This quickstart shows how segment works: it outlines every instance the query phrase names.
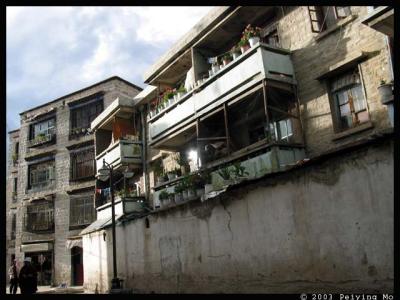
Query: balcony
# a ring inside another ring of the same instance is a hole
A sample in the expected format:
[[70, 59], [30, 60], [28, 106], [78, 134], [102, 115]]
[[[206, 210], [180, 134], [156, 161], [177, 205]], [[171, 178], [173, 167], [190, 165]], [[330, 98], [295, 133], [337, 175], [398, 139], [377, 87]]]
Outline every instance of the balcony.
[[[189, 198], [183, 199], [187, 201], [191, 200], [200, 199], [203, 201], [208, 198], [212, 197], [223, 191], [230, 185], [234, 185], [246, 180], [253, 180], [269, 174], [286, 170], [305, 158], [304, 147], [295, 147], [292, 145], [279, 145], [275, 142], [271, 143], [264, 141], [260, 141], [244, 151], [202, 166], [201, 171], [209, 174], [210, 180], [208, 187], [204, 187], [204, 191], [197, 191], [191, 195], [188, 193]], [[163, 183], [159, 184], [153, 188], [154, 207], [166, 207], [160, 203], [160, 196], [164, 191], [175, 197], [176, 191], [176, 186], [187, 180], [188, 176], [182, 176]], [[238, 163], [243, 170], [243, 176], [235, 175], [234, 168]], [[230, 173], [229, 178], [223, 178], [220, 171], [225, 169]], [[170, 206], [181, 203], [171, 200]], [[189, 177], [197, 173], [196, 171], [189, 174]], [[189, 189], [190, 185], [185, 187]], [[192, 187], [193, 191], [196, 188]]]
[[393, 7], [389, 6], [378, 6], [369, 13], [361, 22], [362, 23], [386, 35], [393, 37], [394, 35], [394, 11]]
[[[115, 215], [123, 215], [135, 212], [139, 213], [144, 211], [144, 207], [145, 199], [144, 197], [135, 197], [137, 196], [128, 197], [115, 195], [115, 200], [114, 198], [115, 206]], [[111, 200], [109, 197], [106, 201], [106, 203], [96, 208], [97, 210], [97, 219], [105, 219], [111, 217]]]
[[55, 141], [56, 135], [54, 132], [50, 132], [46, 134], [41, 134], [37, 135], [34, 139], [30, 140], [28, 140], [27, 147], [34, 147], [38, 146], [51, 142]]
[[103, 159], [115, 169], [117, 169], [123, 166], [128, 166], [133, 169], [137, 169], [142, 167], [142, 143], [139, 139], [140, 129], [140, 115], [134, 107], [133, 99], [119, 97], [110, 104], [91, 124], [91, 128], [95, 135], [96, 170], [99, 170], [103, 165]]
[[123, 140], [119, 140], [96, 157], [96, 169], [99, 170], [103, 165], [103, 159], [115, 169], [116, 169], [123, 165], [133, 165], [140, 169], [142, 162], [142, 143], [137, 141]]
[[277, 81], [289, 84], [296, 84], [294, 73], [289, 51], [267, 45], [262, 43], [259, 43], [252, 48], [227, 65], [221, 70], [206, 80], [182, 97], [175, 103], [171, 105], [148, 120], [150, 129], [151, 145], [155, 143], [172, 132], [183, 127], [198, 118], [210, 112], [222, 104], [239, 95], [264, 79]]

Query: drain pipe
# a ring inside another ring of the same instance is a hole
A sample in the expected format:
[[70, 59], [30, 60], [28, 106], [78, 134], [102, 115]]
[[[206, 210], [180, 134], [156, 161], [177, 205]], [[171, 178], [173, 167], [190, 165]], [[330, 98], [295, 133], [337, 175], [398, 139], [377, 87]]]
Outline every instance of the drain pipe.
[[146, 129], [147, 125], [146, 120], [146, 112], [145, 105], [147, 104], [144, 104], [139, 107], [141, 117], [142, 135], [142, 164], [143, 172], [144, 186], [145, 198], [148, 203], [149, 201], [149, 183], [147, 167], [147, 138]]

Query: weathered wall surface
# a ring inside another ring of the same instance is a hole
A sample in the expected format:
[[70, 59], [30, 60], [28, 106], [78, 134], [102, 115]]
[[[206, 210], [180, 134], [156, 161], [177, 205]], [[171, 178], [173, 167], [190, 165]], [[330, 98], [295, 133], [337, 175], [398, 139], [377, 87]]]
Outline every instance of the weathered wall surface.
[[[69, 140], [70, 122], [70, 111], [67, 104], [101, 91], [104, 91], [104, 109], [110, 105], [120, 94], [132, 98], [140, 91], [118, 79], [112, 79], [44, 106], [25, 113], [21, 117], [21, 126], [19, 134], [20, 146], [19, 150], [20, 158], [17, 166], [8, 170], [18, 172], [10, 174], [10, 178], [18, 176], [18, 193], [17, 202], [13, 205], [17, 211], [17, 228], [16, 238], [11, 246], [16, 255], [17, 260], [22, 261], [25, 254], [19, 250], [22, 243], [44, 240], [53, 240], [54, 254], [54, 273], [53, 281], [56, 286], [62, 283], [71, 284], [71, 250], [65, 246], [69, 237], [77, 236], [82, 229], [69, 230], [70, 212], [70, 197], [66, 191], [87, 187], [94, 187], [94, 180], [79, 182], [70, 182], [70, 152], [67, 147], [72, 149], [81, 147], [83, 143], [95, 140], [93, 135], [82, 136], [75, 139]], [[54, 233], [43, 234], [26, 232], [23, 227], [23, 217], [30, 199], [54, 193], [54, 214], [55, 228]], [[28, 156], [35, 157], [53, 150], [55, 154], [56, 186], [51, 189], [46, 189], [36, 192], [27, 191], [28, 179], [28, 167], [29, 163], [24, 159]], [[50, 108], [56, 108], [56, 144], [38, 149], [29, 149], [27, 144], [29, 137], [29, 126], [34, 123], [24, 118], [45, 112]], [[7, 200], [11, 197], [12, 182], [10, 179], [7, 186]], [[8, 229], [12, 221], [9, 216], [7, 222]]]
[[[393, 292], [393, 146], [389, 141], [381, 145], [368, 147], [281, 175], [271, 177], [231, 191], [219, 198], [209, 200], [203, 203], [197, 201], [148, 216], [150, 227], [146, 229], [145, 218], [130, 221], [117, 228], [117, 243], [118, 277], [125, 279], [125, 287], [132, 288], [139, 292], [228, 293], [248, 292], [252, 293], [309, 292]], [[99, 291], [103, 292], [109, 287], [104, 282], [110, 282], [112, 269], [110, 254], [105, 261], [106, 244], [111, 255], [111, 230], [108, 228], [106, 242], [101, 233], [84, 236], [85, 257], [85, 287], [93, 289], [97, 282]], [[108, 270], [108, 279], [103, 278], [107, 273], [100, 270]]]
[[[370, 135], [382, 129], [390, 127], [386, 105], [380, 103], [378, 89], [381, 78], [390, 81], [389, 53], [385, 41], [385, 35], [361, 23], [362, 19], [368, 14], [366, 6], [350, 6], [352, 15], [343, 20], [342, 25], [332, 31], [333, 26], [319, 34], [312, 32], [307, 6], [293, 7], [283, 18], [278, 21], [278, 30], [282, 47], [293, 51], [291, 56], [297, 82], [297, 90], [301, 108], [301, 115], [306, 145], [309, 157], [313, 157], [327, 150], [342, 146], [356, 139]], [[328, 95], [328, 91], [324, 81], [315, 80], [319, 75], [351, 60], [358, 56], [362, 52], [369, 54], [367, 58], [360, 62], [361, 76], [365, 91], [365, 95], [371, 121], [373, 125], [371, 129], [353, 134], [339, 140], [335, 140], [333, 121]]]

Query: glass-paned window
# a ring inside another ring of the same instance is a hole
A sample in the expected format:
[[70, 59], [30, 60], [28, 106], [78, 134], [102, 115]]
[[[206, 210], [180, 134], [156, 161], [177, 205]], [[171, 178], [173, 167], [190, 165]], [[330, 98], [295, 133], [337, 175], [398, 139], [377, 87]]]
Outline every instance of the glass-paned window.
[[29, 173], [28, 171], [29, 179], [29, 184], [28, 188], [33, 188], [44, 187], [50, 185], [54, 180], [54, 161], [46, 162], [45, 162], [32, 165], [29, 166]]
[[31, 140], [36, 138], [40, 136], [44, 137], [48, 137], [53, 135], [55, 132], [55, 119], [53, 118], [48, 120], [31, 125], [31, 134], [30, 138]]
[[52, 203], [43, 203], [39, 204], [31, 205], [27, 207], [27, 212], [25, 218], [25, 224], [26, 230], [31, 231], [48, 231], [54, 229], [54, 212]]
[[77, 226], [84, 225], [92, 223], [95, 219], [95, 211], [93, 203], [93, 197], [88, 195], [89, 196], [84, 196], [77, 198], [72, 198], [70, 205], [70, 226]]
[[364, 95], [362, 88], [361, 81], [357, 68], [351, 72], [343, 75], [334, 79], [331, 84], [331, 90], [335, 104], [338, 108], [339, 124], [342, 130], [354, 127], [369, 120], [369, 118]]
[[93, 147], [77, 152], [71, 153], [71, 180], [76, 180], [91, 177], [93, 177], [95, 172], [94, 165], [94, 158], [95, 160], [94, 151], [94, 147]]
[[90, 125], [93, 120], [102, 112], [103, 108], [103, 102], [102, 100], [98, 100], [98, 101], [87, 104], [88, 105], [81, 106], [78, 108], [72, 108], [71, 111], [71, 130], [82, 129], [90, 128]]

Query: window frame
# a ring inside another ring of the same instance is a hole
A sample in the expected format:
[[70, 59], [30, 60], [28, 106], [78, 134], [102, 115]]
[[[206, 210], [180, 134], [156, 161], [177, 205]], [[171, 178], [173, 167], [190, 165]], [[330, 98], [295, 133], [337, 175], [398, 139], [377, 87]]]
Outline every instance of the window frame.
[[[80, 135], [74, 132], [78, 130], [85, 130], [80, 134], [84, 134], [89, 127], [90, 129], [90, 124], [104, 109], [104, 99], [102, 95], [89, 100], [88, 100], [81, 104], [74, 106], [70, 106], [70, 135]], [[95, 106], [95, 112], [91, 115], [90, 112]]]
[[[90, 193], [86, 195], [75, 195], [70, 198], [70, 206], [69, 227], [74, 228], [85, 227], [93, 222], [96, 218], [96, 211], [94, 207], [93, 197]], [[82, 217], [83, 215], [83, 221]]]
[[[325, 86], [328, 92], [329, 104], [330, 102], [332, 121], [335, 134], [345, 132], [367, 123], [371, 121], [371, 119], [365, 88], [364, 84], [364, 80], [360, 64], [358, 64], [352, 68], [348, 68], [339, 74], [335, 76], [331, 77], [325, 81]], [[342, 115], [341, 116], [339, 101], [334, 95], [341, 91], [345, 90], [350, 90], [357, 85], [356, 84], [350, 85], [345, 86], [333, 92], [332, 89], [332, 82], [336, 79], [341, 77], [351, 72], [353, 70], [358, 72], [359, 79], [360, 81], [359, 85], [362, 93], [364, 104], [364, 109], [360, 110], [356, 112], [353, 112], [354, 108], [354, 104], [349, 106], [353, 106], [353, 108], [350, 107], [350, 110], [352, 118], [352, 126], [347, 128], [343, 128], [341, 119]], [[360, 122], [356, 123], [354, 121], [354, 115], [365, 111], [369, 119], [361, 123]]]
[[54, 232], [54, 226], [55, 222], [54, 217], [54, 203], [47, 201], [44, 202], [28, 205], [26, 209], [24, 221], [24, 226], [26, 231], [31, 232]]
[[[51, 186], [55, 181], [55, 159], [50, 159], [52, 160], [48, 160], [40, 162], [29, 164], [27, 170], [28, 168], [28, 178], [27, 182], [28, 186], [28, 190], [38, 190], [44, 189]], [[33, 178], [37, 179], [38, 176], [43, 176], [43, 175], [39, 174], [35, 174], [40, 172], [44, 172], [45, 174], [44, 176], [49, 178], [43, 181], [39, 181], [34, 184], [32, 184]], [[42, 165], [47, 165], [47, 167], [40, 168], [40, 170], [32, 170], [32, 168], [37, 168], [41, 166]], [[32, 174], [32, 171], [34, 171], [34, 174]]]
[[[89, 179], [94, 179], [96, 168], [95, 150], [94, 145], [93, 145], [86, 147], [78, 149], [80, 150], [71, 151], [70, 154], [70, 181], [77, 181]], [[81, 167], [85, 167], [85, 165], [91, 164], [91, 167], [92, 171], [87, 172], [83, 172], [82, 170], [79, 172], [78, 169], [79, 169], [77, 165], [79, 163], [80, 168]], [[90, 155], [91, 152], [92, 154], [92, 158], [88, 160], [85, 160], [77, 162], [77, 160], [84, 158], [88, 158], [87, 157], [85, 157]], [[77, 176], [77, 173], [81, 173], [86, 173], [82, 176]]]

